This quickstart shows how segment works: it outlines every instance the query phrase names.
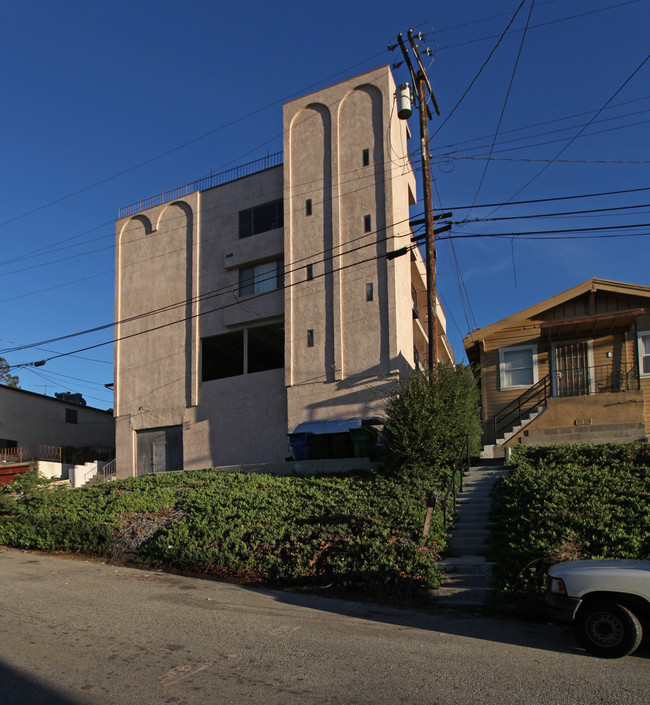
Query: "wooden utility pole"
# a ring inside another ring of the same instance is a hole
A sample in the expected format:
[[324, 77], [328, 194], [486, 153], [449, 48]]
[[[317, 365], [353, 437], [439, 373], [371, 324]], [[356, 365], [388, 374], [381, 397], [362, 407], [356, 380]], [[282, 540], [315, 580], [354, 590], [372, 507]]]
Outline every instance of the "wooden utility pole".
[[[428, 367], [433, 380], [437, 374], [438, 360], [438, 348], [436, 300], [436, 263], [434, 221], [430, 166], [428, 126], [428, 121], [431, 116], [426, 95], [428, 89], [436, 114], [441, 115], [425, 69], [422, 63], [413, 32], [409, 29], [407, 35], [408, 40], [417, 64], [417, 72], [414, 67], [401, 32], [398, 36], [398, 42], [410, 72], [417, 96], [417, 106], [419, 113], [422, 171], [425, 217], [425, 232], [426, 236], [425, 249], [426, 280], [427, 288], [428, 350]], [[416, 38], [423, 39], [420, 33]]]

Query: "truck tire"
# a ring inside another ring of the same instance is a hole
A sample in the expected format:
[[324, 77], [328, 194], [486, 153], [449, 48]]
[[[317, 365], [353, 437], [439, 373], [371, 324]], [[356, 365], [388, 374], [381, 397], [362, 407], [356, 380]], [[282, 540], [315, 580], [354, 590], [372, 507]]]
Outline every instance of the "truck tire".
[[619, 658], [633, 653], [640, 644], [642, 637], [642, 627], [636, 615], [628, 608], [615, 602], [598, 600], [585, 602], [577, 613], [574, 624], [577, 639], [586, 650], [595, 655], [604, 658]]

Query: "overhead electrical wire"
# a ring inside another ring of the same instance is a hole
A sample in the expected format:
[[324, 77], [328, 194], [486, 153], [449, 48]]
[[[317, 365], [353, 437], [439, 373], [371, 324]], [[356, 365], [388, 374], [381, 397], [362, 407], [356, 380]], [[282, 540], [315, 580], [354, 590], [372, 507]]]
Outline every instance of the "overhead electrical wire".
[[492, 155], [494, 151], [495, 145], [506, 109], [510, 94], [525, 41], [530, 21], [535, 4], [535, 0], [531, 0], [531, 4], [518, 51], [511, 75], [508, 87], [496, 128], [484, 168], [475, 194], [473, 203], [475, 203], [483, 185], [489, 166]]
[[649, 53], [634, 70], [629, 75], [610, 97], [592, 117], [557, 153], [550, 162], [543, 167], [505, 202], [509, 202], [523, 191], [541, 175], [569, 146], [573, 143], [607, 106], [623, 89], [634, 77], [646, 63], [650, 58]]

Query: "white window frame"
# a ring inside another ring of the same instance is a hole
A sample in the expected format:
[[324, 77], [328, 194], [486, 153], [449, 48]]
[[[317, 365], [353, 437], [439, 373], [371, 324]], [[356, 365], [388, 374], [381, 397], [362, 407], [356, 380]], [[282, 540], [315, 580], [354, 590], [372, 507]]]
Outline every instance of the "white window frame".
[[[515, 346], [499, 349], [499, 376], [500, 390], [521, 389], [526, 389], [537, 383], [538, 377], [537, 352], [538, 348], [537, 344], [531, 344], [529, 345]], [[506, 376], [504, 366], [506, 353], [513, 352], [522, 351], [527, 350], [531, 351], [532, 363], [532, 381], [530, 385], [526, 384], [522, 385], [508, 385], [506, 382]]]
[[650, 331], [637, 331], [637, 347], [638, 351], [639, 371], [639, 376], [642, 378], [650, 378], [650, 372], [644, 372], [643, 369], [644, 368], [643, 363], [644, 357], [650, 358], [650, 353], [646, 353], [643, 347], [643, 339], [646, 338], [650, 339]]

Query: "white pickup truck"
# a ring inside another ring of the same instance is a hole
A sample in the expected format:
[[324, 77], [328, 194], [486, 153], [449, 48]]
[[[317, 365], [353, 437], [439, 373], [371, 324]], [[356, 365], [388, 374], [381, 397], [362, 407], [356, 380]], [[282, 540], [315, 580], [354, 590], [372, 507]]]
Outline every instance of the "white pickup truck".
[[590, 653], [605, 658], [618, 658], [633, 653], [641, 642], [644, 627], [650, 635], [650, 560], [594, 559], [553, 564], [548, 571], [549, 585], [546, 597], [547, 612], [553, 620], [573, 623], [577, 639]]

